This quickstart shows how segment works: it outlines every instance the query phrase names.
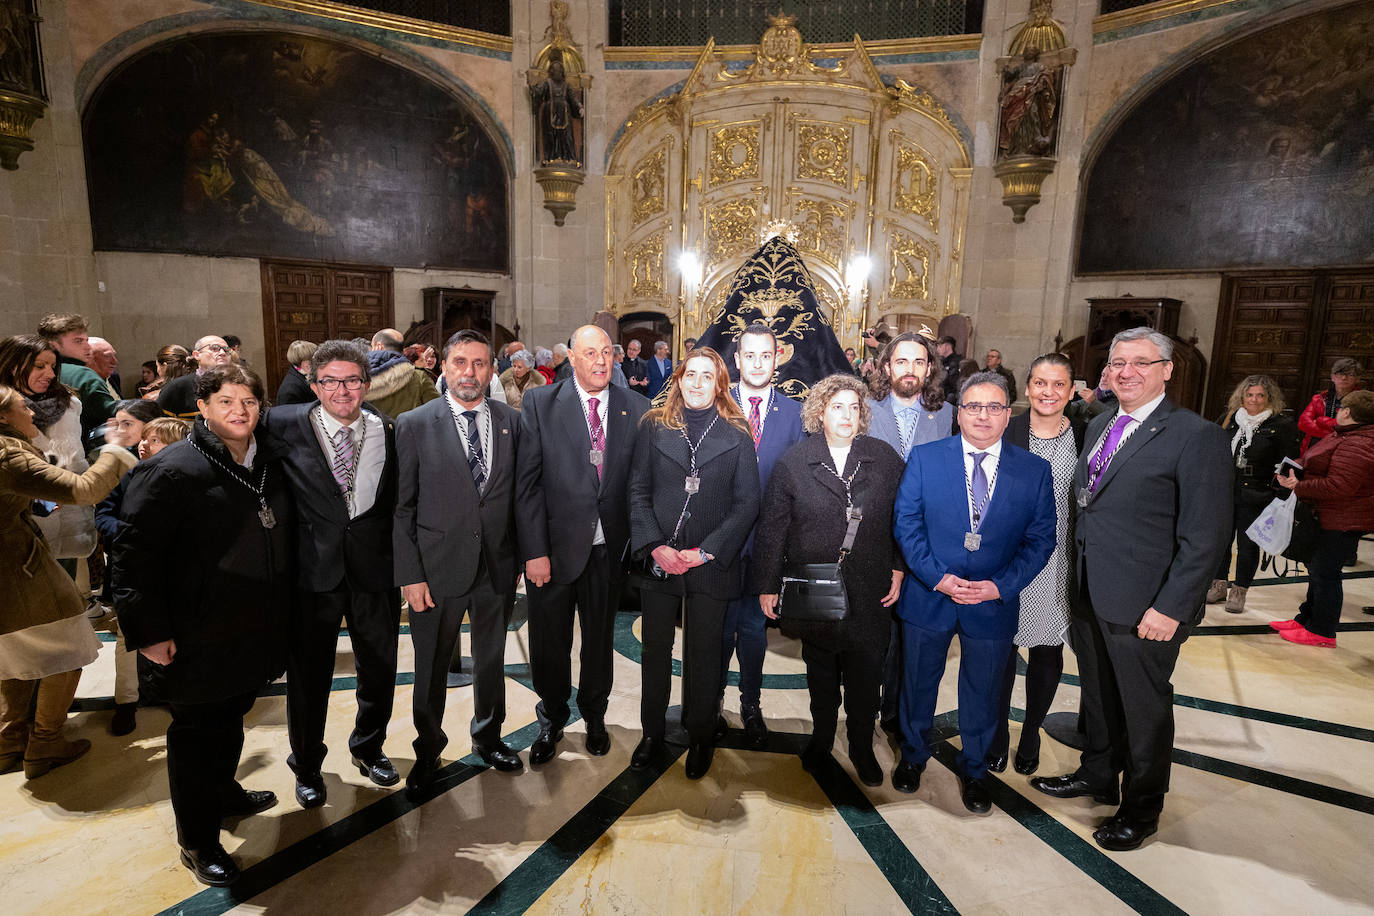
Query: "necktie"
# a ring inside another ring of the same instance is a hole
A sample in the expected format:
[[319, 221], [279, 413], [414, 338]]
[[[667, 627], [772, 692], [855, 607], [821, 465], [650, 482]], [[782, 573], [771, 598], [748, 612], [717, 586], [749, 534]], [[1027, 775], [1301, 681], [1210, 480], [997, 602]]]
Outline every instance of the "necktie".
[[757, 451], [761, 438], [761, 432], [762, 422], [760, 412], [760, 407], [762, 398], [757, 396], [751, 396], [749, 399], [751, 407], [749, 418], [749, 423], [755, 447]]
[[1105, 441], [1092, 460], [1090, 465], [1089, 484], [1089, 491], [1094, 493], [1122, 438], [1125, 430], [1133, 420], [1129, 415], [1121, 414], [1115, 421]]
[[475, 409], [462, 412], [466, 422], [466, 433], [468, 444], [468, 461], [476, 489], [480, 492], [485, 482], [484, 459], [477, 419], [479, 414]]
[[332, 473], [342, 492], [348, 492], [355, 465], [353, 434], [351, 427], [343, 426], [332, 437], [333, 450]]
[[901, 453], [903, 460], [907, 459], [914, 436], [914, 432], [916, 424], [916, 407], [903, 407], [896, 410], [899, 430]]
[[982, 465], [982, 461], [988, 456], [988, 452], [969, 452], [974, 462], [974, 467], [971, 484], [974, 514], [981, 523], [981, 516], [985, 513], [988, 496], [988, 479]]
[[[599, 399], [591, 396], [588, 400], [588, 417], [592, 449], [602, 452], [603, 456], [605, 451], [605, 433], [599, 413]], [[596, 470], [600, 480], [604, 466], [604, 457], [602, 463], [596, 464]]]

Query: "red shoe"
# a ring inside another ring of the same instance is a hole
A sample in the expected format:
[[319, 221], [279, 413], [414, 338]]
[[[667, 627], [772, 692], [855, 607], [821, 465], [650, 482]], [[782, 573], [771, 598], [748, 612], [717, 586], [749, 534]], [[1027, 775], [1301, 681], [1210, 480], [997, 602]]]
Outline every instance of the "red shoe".
[[1275, 630], [1281, 632], [1301, 627], [1301, 625], [1294, 619], [1288, 620], [1270, 621], [1268, 625]]
[[1336, 639], [1322, 636], [1314, 633], [1299, 625], [1293, 628], [1283, 630], [1278, 634], [1285, 640], [1298, 644], [1332, 648], [1336, 647]]

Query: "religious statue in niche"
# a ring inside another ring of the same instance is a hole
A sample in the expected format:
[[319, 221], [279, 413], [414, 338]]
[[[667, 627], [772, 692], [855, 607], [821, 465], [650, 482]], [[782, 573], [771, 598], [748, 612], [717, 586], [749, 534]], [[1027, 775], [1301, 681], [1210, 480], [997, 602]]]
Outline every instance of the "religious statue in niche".
[[550, 26], [545, 30], [546, 43], [536, 56], [531, 68], [526, 71], [535, 129], [535, 177], [545, 192], [545, 208], [553, 213], [556, 225], [563, 226], [567, 213], [575, 209], [575, 195], [584, 178], [584, 143], [585, 91], [592, 79], [586, 74], [583, 59], [568, 27], [569, 6], [566, 0], [550, 0]]
[[33, 148], [30, 130], [35, 120], [43, 115], [47, 100], [45, 88], [35, 0], [0, 0], [0, 167], [10, 170], [17, 169], [19, 154]]
[[1023, 52], [1021, 63], [1010, 67], [1004, 72], [999, 104], [999, 156], [1004, 158], [1017, 155], [1044, 156], [1054, 153], [1059, 106], [1058, 73], [1050, 70], [1041, 62], [1039, 49], [1031, 47]]

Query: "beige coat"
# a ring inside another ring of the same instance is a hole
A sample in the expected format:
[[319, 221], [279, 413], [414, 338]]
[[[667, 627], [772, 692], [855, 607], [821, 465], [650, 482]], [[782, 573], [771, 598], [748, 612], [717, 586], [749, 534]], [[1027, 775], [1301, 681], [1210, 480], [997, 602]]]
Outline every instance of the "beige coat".
[[517, 410], [521, 408], [523, 394], [531, 388], [546, 384], [545, 380], [541, 374], [533, 368], [529, 370], [524, 379], [522, 385], [520, 380], [516, 379], [513, 368], [508, 368], [500, 374], [499, 380], [506, 394], [506, 403]]
[[40, 451], [21, 436], [0, 435], [0, 582], [4, 583], [4, 601], [0, 603], [0, 678], [34, 679], [74, 669], [93, 661], [100, 645], [84, 616], [86, 601], [52, 555], [31, 514], [31, 501], [43, 499], [66, 505], [92, 506], [105, 497], [136, 460], [128, 450], [106, 447], [94, 465], [80, 475], [49, 464]]

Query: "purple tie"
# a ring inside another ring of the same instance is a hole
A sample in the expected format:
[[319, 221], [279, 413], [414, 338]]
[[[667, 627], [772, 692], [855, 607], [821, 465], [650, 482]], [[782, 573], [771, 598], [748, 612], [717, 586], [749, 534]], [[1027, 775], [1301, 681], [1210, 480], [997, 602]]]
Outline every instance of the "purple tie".
[[331, 465], [332, 473], [342, 492], [347, 493], [350, 486], [350, 480], [356, 468], [356, 462], [353, 438], [353, 431], [350, 427], [342, 426], [334, 435], [332, 442], [334, 455]]
[[1105, 441], [1090, 462], [1089, 491], [1095, 493], [1103, 475], [1118, 447], [1126, 429], [1133, 420], [1128, 414], [1121, 414], [1115, 421]]
[[[594, 398], [588, 398], [588, 408], [589, 431], [592, 448], [604, 453], [605, 447], [605, 433], [599, 413], [599, 399]], [[596, 465], [596, 471], [600, 480], [603, 472], [604, 458], [602, 463]]]

